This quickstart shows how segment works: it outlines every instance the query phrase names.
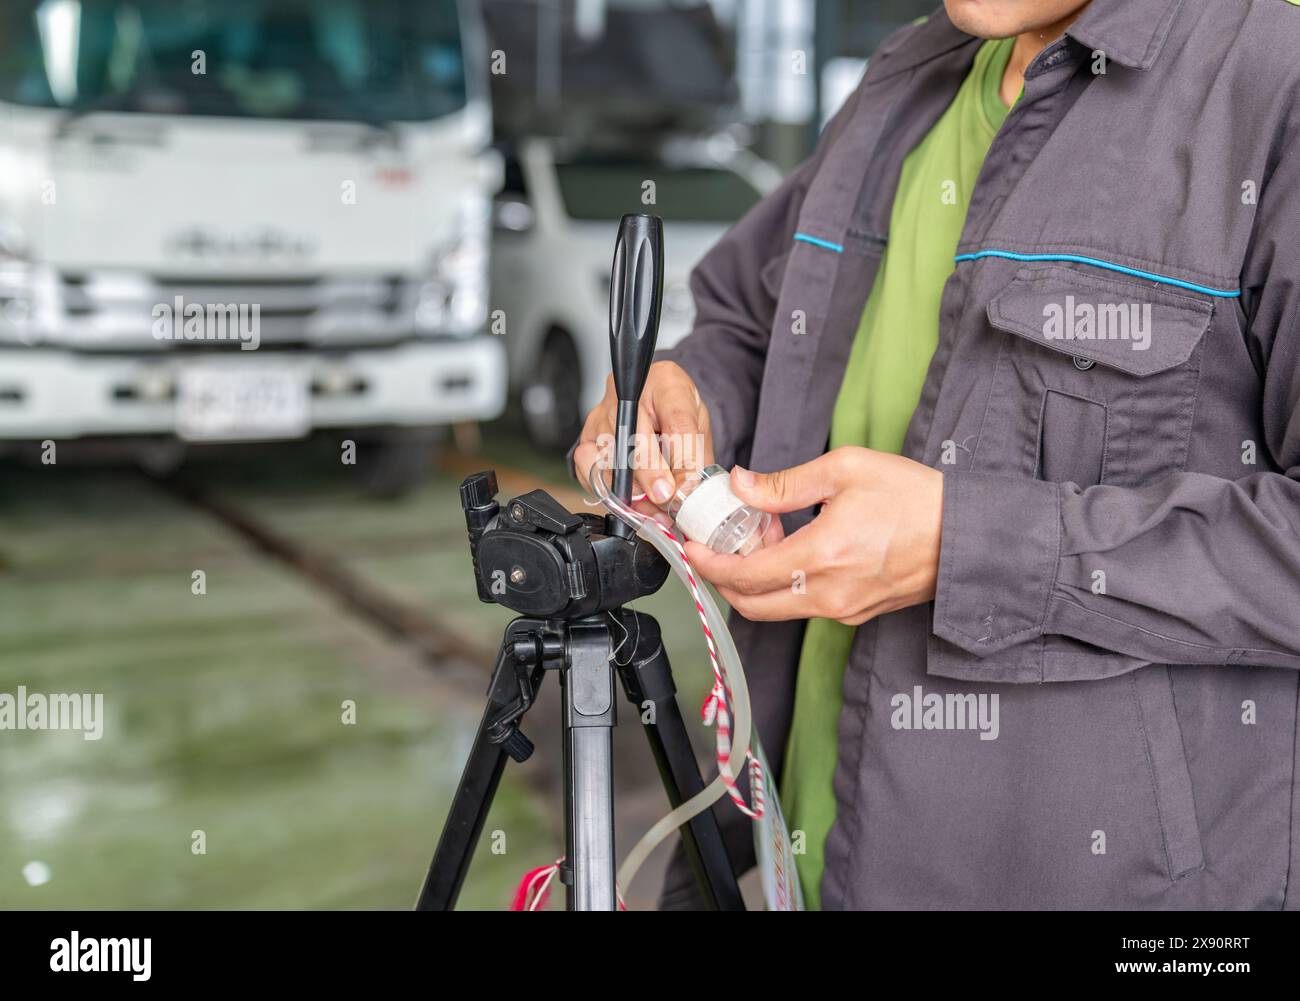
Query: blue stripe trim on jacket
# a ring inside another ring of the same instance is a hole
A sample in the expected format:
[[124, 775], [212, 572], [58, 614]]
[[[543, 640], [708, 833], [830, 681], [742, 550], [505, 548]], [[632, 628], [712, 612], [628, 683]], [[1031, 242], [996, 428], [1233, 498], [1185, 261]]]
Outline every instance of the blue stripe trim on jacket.
[[976, 252], [960, 254], [955, 257], [956, 262], [970, 261], [988, 257], [1001, 258], [1024, 262], [1051, 261], [1080, 263], [1221, 298], [1235, 298], [1241, 295], [1241, 290], [1223, 290], [1152, 273], [1089, 257], [1070, 254], [1024, 254], [998, 250], [984, 250]]
[[804, 242], [839, 253], [844, 253], [844, 246], [819, 238], [798, 231], [794, 236], [794, 240]]

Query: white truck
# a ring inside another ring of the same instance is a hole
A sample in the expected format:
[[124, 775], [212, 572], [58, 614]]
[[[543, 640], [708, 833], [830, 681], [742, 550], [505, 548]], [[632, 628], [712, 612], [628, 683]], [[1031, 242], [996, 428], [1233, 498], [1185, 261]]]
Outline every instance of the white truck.
[[500, 186], [500, 157], [490, 151], [491, 122], [481, 24], [471, 2], [441, 0], [7, 0], [0, 7], [0, 449], [42, 440], [124, 439], [145, 444], [295, 439], [322, 428], [357, 440], [358, 464], [370, 467], [377, 492], [396, 492], [427, 464], [427, 440], [438, 426], [495, 417], [505, 405], [504, 346], [485, 332], [491, 193]]

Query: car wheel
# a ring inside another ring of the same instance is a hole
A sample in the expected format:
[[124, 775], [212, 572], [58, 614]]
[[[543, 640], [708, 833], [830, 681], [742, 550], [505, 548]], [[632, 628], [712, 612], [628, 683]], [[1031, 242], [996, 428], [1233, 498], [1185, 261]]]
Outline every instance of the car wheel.
[[572, 337], [565, 331], [553, 330], [547, 337], [535, 369], [523, 388], [521, 401], [527, 433], [534, 445], [547, 450], [565, 451], [576, 441], [582, 427], [581, 397], [582, 381], [581, 363]]
[[134, 450], [134, 458], [137, 466], [148, 475], [157, 479], [168, 479], [176, 475], [184, 463], [188, 452], [185, 442], [174, 439], [152, 439], [141, 441]]
[[370, 436], [357, 436], [355, 475], [358, 488], [364, 496], [377, 499], [396, 499], [408, 493], [427, 479], [434, 472], [442, 437], [441, 429], [414, 428], [392, 430]]

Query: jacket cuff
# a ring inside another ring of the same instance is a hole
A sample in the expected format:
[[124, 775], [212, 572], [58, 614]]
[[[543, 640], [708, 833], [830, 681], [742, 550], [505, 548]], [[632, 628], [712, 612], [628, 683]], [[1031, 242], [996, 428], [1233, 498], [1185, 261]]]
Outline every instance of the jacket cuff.
[[949, 471], [945, 471], [941, 546], [933, 628], [935, 635], [976, 656], [988, 655], [1041, 635], [1060, 560], [1061, 525], [1058, 484], [965, 471]]

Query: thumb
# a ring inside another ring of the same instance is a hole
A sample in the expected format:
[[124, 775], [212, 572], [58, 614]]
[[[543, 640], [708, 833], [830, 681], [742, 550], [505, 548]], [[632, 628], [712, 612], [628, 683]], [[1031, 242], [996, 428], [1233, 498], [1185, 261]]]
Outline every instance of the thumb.
[[733, 469], [731, 476], [732, 491], [743, 501], [761, 510], [771, 513], [784, 513], [796, 511], [818, 504], [834, 495], [838, 485], [832, 474], [831, 466], [824, 456], [810, 462], [771, 473], [756, 473], [738, 466]]

